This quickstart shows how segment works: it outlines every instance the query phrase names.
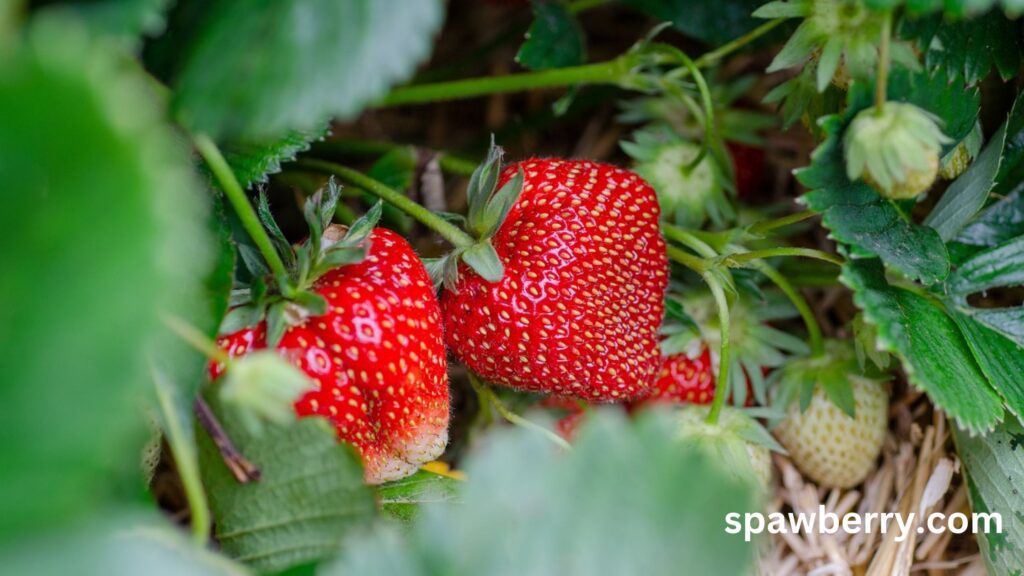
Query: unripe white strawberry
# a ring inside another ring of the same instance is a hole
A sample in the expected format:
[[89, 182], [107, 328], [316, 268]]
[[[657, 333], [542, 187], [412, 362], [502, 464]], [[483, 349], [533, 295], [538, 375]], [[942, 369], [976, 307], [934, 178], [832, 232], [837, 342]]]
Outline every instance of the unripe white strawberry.
[[844, 136], [844, 144], [847, 176], [851, 180], [861, 178], [883, 196], [895, 200], [912, 199], [931, 187], [939, 171], [939, 154], [944, 144], [952, 141], [941, 132], [938, 118], [913, 104], [898, 102], [886, 102], [880, 107], [872, 107], [860, 111], [849, 125]]
[[[796, 465], [804, 474], [819, 484], [831, 488], [850, 488], [862, 482], [873, 468], [880, 452], [887, 428], [889, 398], [883, 381], [861, 375], [848, 345], [839, 348], [832, 346], [826, 356], [798, 361], [787, 367], [780, 376], [781, 396], [789, 399], [784, 401], [785, 416], [773, 431]], [[808, 386], [813, 387], [808, 395]]]
[[767, 494], [771, 479], [770, 449], [782, 450], [768, 432], [758, 423], [738, 409], [726, 406], [721, 411], [718, 422], [713, 424], [707, 422], [709, 406], [688, 405], [681, 408], [674, 413], [678, 423], [677, 434], [680, 441], [702, 451], [721, 464], [725, 470], [736, 477], [752, 483]]

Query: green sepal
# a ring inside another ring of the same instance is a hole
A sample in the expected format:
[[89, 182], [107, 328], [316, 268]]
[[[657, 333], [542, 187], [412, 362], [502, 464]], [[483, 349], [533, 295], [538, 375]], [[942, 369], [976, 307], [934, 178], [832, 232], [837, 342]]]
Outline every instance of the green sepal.
[[488, 201], [496, 187], [500, 175], [502, 159], [504, 154], [503, 149], [495, 145], [493, 136], [486, 160], [476, 168], [470, 178], [467, 190], [467, 198], [469, 209], [468, 217], [469, 229], [474, 230], [479, 228], [477, 224]]
[[377, 201], [368, 212], [356, 220], [349, 228], [345, 235], [339, 243], [349, 247], [358, 245], [367, 240], [379, 221], [383, 211], [383, 201]]
[[504, 274], [504, 266], [499, 257], [490, 240], [484, 240], [472, 246], [461, 253], [461, 258], [467, 265], [488, 282], [493, 283], [500, 281]]
[[851, 418], [855, 418], [855, 403], [851, 380], [857, 378], [882, 379], [884, 374], [868, 366], [864, 371], [858, 364], [853, 344], [848, 341], [828, 340], [823, 354], [789, 362], [774, 377], [778, 390], [775, 401], [775, 406], [784, 412], [794, 400], [798, 399], [801, 412], [806, 411], [812, 400], [815, 388], [820, 387], [828, 398], [832, 402]]
[[312, 291], [305, 290], [299, 292], [292, 297], [291, 301], [300, 306], [311, 316], [321, 316], [327, 313], [329, 306], [327, 301], [323, 296]]
[[288, 302], [284, 300], [278, 300], [269, 306], [267, 310], [267, 347], [272, 349], [276, 348], [288, 327], [287, 312]]
[[492, 236], [504, 220], [522, 192], [524, 177], [521, 167], [515, 175], [487, 200], [486, 204], [482, 210], [478, 212], [478, 219], [474, 222], [471, 217], [469, 221], [469, 230], [479, 238], [488, 238]]
[[293, 248], [277, 224], [273, 217], [270, 209], [268, 196], [265, 188], [261, 187], [258, 195], [257, 210], [258, 215], [261, 222], [268, 233], [276, 250], [281, 256], [286, 266], [293, 266], [295, 262], [295, 257]]
[[249, 305], [238, 306], [229, 310], [222, 320], [219, 330], [220, 335], [230, 334], [246, 328], [256, 326], [262, 317], [262, 308], [254, 304], [247, 304]]
[[318, 277], [334, 268], [345, 265], [361, 262], [367, 256], [367, 251], [365, 246], [358, 246], [336, 245], [327, 249], [322, 253], [316, 268], [313, 271], [313, 276]]

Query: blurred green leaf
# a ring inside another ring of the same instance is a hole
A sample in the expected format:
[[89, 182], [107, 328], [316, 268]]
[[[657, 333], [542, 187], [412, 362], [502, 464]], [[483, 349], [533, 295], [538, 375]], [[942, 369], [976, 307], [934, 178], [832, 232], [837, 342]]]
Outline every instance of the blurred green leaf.
[[112, 478], [134, 465], [132, 454], [141, 448], [145, 434], [140, 399], [150, 394], [148, 358], [167, 363], [183, 357], [183, 349], [160, 324], [161, 311], [189, 318], [206, 313], [201, 281], [211, 263], [206, 208], [184, 147], [164, 120], [164, 112], [142, 72], [109, 42], [90, 38], [84, 28], [65, 18], [39, 16], [32, 23], [23, 41], [0, 62], [0, 177], [6, 185], [0, 223], [4, 232], [0, 245], [0, 337], [0, 368], [5, 384], [0, 391], [0, 533], [26, 533], [30, 527], [59, 525], [63, 519], [81, 516], [113, 499], [124, 499]]
[[89, 29], [95, 33], [111, 35], [135, 47], [141, 44], [142, 36], [157, 34], [164, 29], [166, 13], [173, 0], [94, 0], [92, 1], [68, 1], [58, 2], [47, 6], [46, 11], [69, 13], [82, 19]]
[[460, 505], [445, 503], [425, 506], [406, 536], [382, 526], [370, 535], [348, 541], [340, 560], [325, 568], [323, 574], [464, 575], [549, 574], [594, 576], [632, 574], [656, 575], [697, 574], [738, 575], [747, 573], [755, 546], [725, 532], [725, 514], [755, 509], [750, 486], [729, 474], [720, 464], [677, 440], [674, 420], [646, 412], [635, 424], [620, 415], [597, 410], [583, 427], [571, 453], [561, 453], [542, 436], [526, 429], [505, 429], [488, 438], [486, 449], [469, 456], [465, 469], [468, 475]]
[[899, 357], [911, 383], [926, 392], [931, 400], [962, 427], [975, 432], [991, 430], [1004, 416], [1002, 400], [989, 385], [986, 376], [978, 366], [956, 323], [946, 313], [943, 307], [920, 294], [887, 284], [881, 263], [877, 260], [847, 261], [841, 280], [854, 291], [854, 301], [863, 312], [866, 320], [876, 327], [879, 348]]
[[535, 19], [526, 34], [526, 40], [521, 46], [516, 56], [516, 61], [526, 68], [535, 70], [573, 66], [586, 62], [586, 41], [584, 31], [576, 19], [562, 3], [542, 0], [534, 0], [533, 7]]
[[196, 576], [246, 576], [250, 571], [226, 558], [204, 548], [192, 545], [174, 528], [155, 516], [127, 513], [115, 513], [103, 521], [80, 526], [76, 529], [6, 544], [0, 551], [0, 562], [6, 574], [45, 575], [72, 574], [78, 576], [178, 576], [184, 574]]
[[267, 183], [269, 175], [279, 173], [281, 169], [281, 164], [295, 159], [298, 154], [309, 149], [311, 142], [322, 139], [328, 133], [328, 126], [324, 124], [309, 131], [294, 130], [277, 139], [256, 143], [233, 141], [224, 146], [223, 152], [236, 177], [242, 186], [247, 188], [253, 184]]
[[424, 505], [440, 503], [457, 503], [461, 501], [459, 494], [460, 488], [466, 482], [424, 470], [420, 470], [415, 474], [406, 478], [380, 485], [377, 489], [378, 502], [385, 513], [403, 522], [412, 522], [419, 514]]
[[230, 472], [208, 434], [199, 432], [201, 470], [215, 520], [215, 535], [225, 553], [261, 572], [272, 572], [333, 555], [352, 529], [363, 526], [375, 516], [376, 507], [372, 490], [363, 484], [363, 476], [358, 456], [350, 446], [339, 443], [329, 424], [323, 418], [309, 417], [300, 419], [290, 425], [270, 427], [257, 437], [248, 432], [233, 411], [223, 409], [215, 394], [209, 394], [209, 402], [239, 451], [261, 470], [259, 481], [240, 484]]
[[965, 467], [972, 513], [998, 513], [1001, 517], [1001, 531], [996, 531], [994, 523], [989, 533], [978, 533], [978, 541], [988, 568], [988, 574], [996, 576], [1012, 576], [1020, 574], [1020, 567], [1024, 565], [1024, 503], [1019, 494], [1019, 480], [1024, 474], [1024, 430], [1018, 420], [1010, 418], [993, 431], [983, 436], [970, 434], [954, 428], [957, 451]]
[[174, 110], [185, 125], [219, 139], [228, 136], [245, 141], [268, 141], [291, 131], [313, 131], [330, 117], [352, 118], [373, 100], [384, 95], [391, 86], [410, 77], [416, 65], [429, 55], [433, 39], [443, 20], [443, 4], [437, 0], [266, 0], [255, 6], [247, 0], [222, 0], [207, 9], [190, 44], [179, 48], [189, 54], [172, 84], [175, 91]]

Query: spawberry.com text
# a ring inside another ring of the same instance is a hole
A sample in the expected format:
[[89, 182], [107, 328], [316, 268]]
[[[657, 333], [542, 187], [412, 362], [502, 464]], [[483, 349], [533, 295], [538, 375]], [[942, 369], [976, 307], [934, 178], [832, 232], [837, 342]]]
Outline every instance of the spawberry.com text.
[[1003, 533], [1002, 519], [1000, 513], [954, 513], [947, 516], [940, 512], [930, 514], [920, 523], [915, 514], [883, 513], [872, 513], [859, 514], [851, 512], [841, 516], [827, 510], [821, 504], [817, 512], [805, 513], [730, 513], [725, 516], [726, 534], [743, 534], [745, 541], [750, 541], [754, 535], [766, 532], [770, 534], [809, 533], [836, 534], [841, 530], [851, 534], [862, 533], [869, 534], [874, 533], [885, 534], [896, 531], [896, 542], [903, 542], [915, 529], [918, 534], [950, 532], [954, 534], [972, 533], [995, 534]]

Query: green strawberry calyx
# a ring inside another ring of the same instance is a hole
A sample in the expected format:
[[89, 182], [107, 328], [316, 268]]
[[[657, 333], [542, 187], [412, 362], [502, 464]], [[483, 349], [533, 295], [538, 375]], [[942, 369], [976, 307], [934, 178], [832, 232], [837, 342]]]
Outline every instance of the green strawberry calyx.
[[257, 208], [258, 215], [269, 235], [274, 248], [285, 263], [286, 274], [275, 278], [252, 247], [240, 245], [239, 251], [248, 273], [248, 278], [236, 279], [230, 302], [231, 308], [221, 324], [220, 333], [227, 334], [255, 325], [266, 318], [268, 347], [274, 347], [289, 327], [299, 325], [308, 318], [325, 314], [329, 305], [326, 300], [312, 288], [322, 275], [340, 266], [362, 262], [369, 248], [369, 237], [381, 215], [383, 205], [379, 202], [349, 227], [332, 224], [341, 189], [332, 178], [325, 187], [308, 198], [304, 206], [304, 217], [309, 228], [309, 236], [297, 245], [290, 244], [272, 216], [266, 193], [261, 191]]
[[460, 261], [468, 266], [489, 283], [499, 282], [504, 274], [504, 266], [492, 243], [492, 239], [523, 191], [524, 174], [520, 170], [499, 188], [498, 184], [502, 169], [504, 150], [496, 145], [493, 137], [486, 160], [476, 168], [471, 176], [467, 190], [468, 213], [466, 217], [450, 214], [443, 215], [451, 220], [459, 220], [476, 242], [467, 246], [459, 246], [441, 258], [423, 260], [435, 286], [444, 285], [447, 290], [454, 290], [458, 280], [458, 265]]
[[820, 387], [828, 398], [832, 402], [851, 418], [855, 418], [855, 403], [852, 384], [856, 379], [872, 380], [880, 382], [888, 379], [885, 373], [873, 365], [861, 366], [852, 342], [844, 340], [826, 340], [825, 345], [825, 352], [819, 355], [793, 360], [772, 375], [776, 390], [773, 404], [783, 414], [793, 402], [799, 402], [800, 412], [806, 411], [812, 401], [815, 389]]

